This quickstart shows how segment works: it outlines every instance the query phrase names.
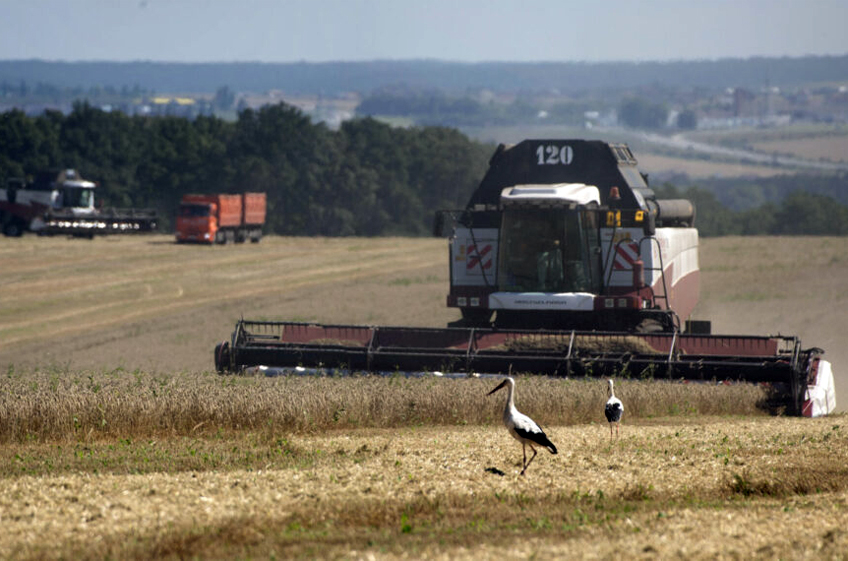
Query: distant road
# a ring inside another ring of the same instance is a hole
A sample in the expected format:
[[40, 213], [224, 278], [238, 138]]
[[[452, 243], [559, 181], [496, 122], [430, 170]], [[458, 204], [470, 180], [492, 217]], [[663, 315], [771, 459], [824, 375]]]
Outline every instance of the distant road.
[[842, 163], [820, 161], [788, 156], [768, 154], [747, 150], [724, 147], [688, 139], [681, 133], [670, 136], [666, 136], [653, 133], [641, 133], [641, 139], [650, 143], [688, 151], [719, 156], [737, 161], [775, 166], [822, 171], [848, 171], [848, 164]]

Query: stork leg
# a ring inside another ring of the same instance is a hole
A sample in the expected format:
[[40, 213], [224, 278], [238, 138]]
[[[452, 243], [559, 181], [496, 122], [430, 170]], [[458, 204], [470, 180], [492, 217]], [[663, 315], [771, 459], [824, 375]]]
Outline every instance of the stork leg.
[[527, 462], [526, 457], [526, 443], [522, 442], [523, 459], [521, 475], [524, 475], [524, 473], [526, 469]]
[[[533, 456], [531, 456], [530, 460], [526, 462], [523, 469], [521, 473], [521, 475], [525, 475], [526, 470], [535, 458], [537, 454], [537, 450], [532, 445], [530, 445], [532, 452], [533, 450]], [[526, 459], [526, 452], [525, 454], [525, 461]]]

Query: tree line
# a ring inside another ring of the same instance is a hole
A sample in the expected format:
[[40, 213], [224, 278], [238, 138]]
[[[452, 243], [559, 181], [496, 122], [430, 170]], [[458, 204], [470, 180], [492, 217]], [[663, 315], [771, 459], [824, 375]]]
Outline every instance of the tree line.
[[692, 201], [696, 210], [695, 224], [701, 236], [705, 237], [735, 235], [784, 235], [788, 236], [811, 235], [848, 235], [848, 206], [841, 204], [833, 197], [799, 190], [793, 190], [777, 202], [767, 202], [759, 206], [741, 210], [732, 210], [720, 202], [713, 191], [697, 186], [691, 186], [681, 189], [669, 183], [654, 189], [659, 198], [684, 198]]
[[[284, 104], [240, 111], [234, 123], [210, 115], [196, 118], [132, 116], [119, 112], [105, 112], [81, 101], [68, 116], [52, 110], [32, 118], [17, 110], [0, 114], [0, 179], [28, 176], [48, 169], [76, 168], [86, 178], [100, 182], [97, 196], [105, 206], [157, 209], [164, 230], [170, 230], [180, 198], [187, 193], [236, 193], [262, 190], [268, 194], [267, 232], [283, 235], [367, 236], [390, 235], [417, 236], [430, 234], [435, 210], [463, 208], [485, 172], [494, 147], [471, 140], [455, 129], [438, 126], [395, 128], [367, 117], [344, 122], [337, 132], [315, 123], [298, 109]], [[848, 207], [827, 194], [847, 183], [844, 176], [817, 183], [825, 190], [815, 193], [803, 192], [811, 178], [802, 176], [784, 176], [779, 186], [783, 196], [749, 209], [731, 210], [705, 187], [666, 184], [655, 189], [661, 198], [688, 198], [696, 204], [698, 228], [705, 237], [736, 234], [848, 234]], [[723, 193], [736, 188], [751, 192], [751, 184], [723, 185]]]
[[474, 142], [454, 129], [438, 127], [398, 129], [368, 118], [345, 122], [337, 132], [313, 122], [298, 109], [282, 104], [241, 111], [235, 123], [209, 116], [195, 118], [128, 116], [119, 112], [106, 112], [78, 102], [67, 116], [53, 110], [32, 118], [17, 110], [0, 114], [0, 178], [20, 177], [51, 169], [76, 168], [85, 177], [100, 182], [97, 196], [105, 206], [154, 208], [160, 212], [162, 228], [170, 228], [181, 196], [188, 193], [236, 193], [261, 190], [268, 194], [267, 231], [284, 235], [424, 235], [432, 230], [433, 209], [463, 207], [485, 171], [493, 147]]
[[[550, 124], [570, 126], [584, 126], [589, 112], [615, 112], [620, 123], [632, 128], [643, 129], [660, 129], [666, 127], [669, 114], [668, 104], [649, 100], [636, 96], [627, 96], [620, 100], [608, 99], [570, 99], [542, 105], [531, 97], [519, 97], [508, 103], [495, 103], [482, 101], [469, 94], [459, 97], [451, 97], [439, 90], [419, 91], [407, 88], [384, 88], [364, 98], [357, 108], [357, 114], [372, 117], [384, 116], [409, 118], [419, 125], [466, 126], [484, 126], [517, 125], [541, 121]], [[678, 124], [681, 128], [694, 129], [696, 124], [696, 115], [692, 109], [681, 112], [682, 120]]]

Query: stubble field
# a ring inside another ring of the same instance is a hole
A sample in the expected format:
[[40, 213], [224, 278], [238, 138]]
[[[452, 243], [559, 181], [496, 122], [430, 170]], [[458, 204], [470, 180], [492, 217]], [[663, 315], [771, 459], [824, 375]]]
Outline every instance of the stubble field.
[[[499, 424], [504, 396], [485, 397], [492, 380], [220, 377], [211, 372], [214, 343], [228, 337], [237, 317], [441, 326], [457, 315], [443, 306], [447, 285], [447, 248], [443, 239], [305, 239], [268, 237], [261, 244], [212, 248], [174, 245], [167, 236], [86, 241], [42, 238], [0, 239], [0, 365], [3, 381], [0, 403], [0, 491], [0, 557], [25, 559], [180, 558], [671, 558], [843, 558], [848, 548], [848, 438], [843, 414], [817, 420], [768, 417], [756, 409], [756, 388], [619, 383], [627, 414], [620, 439], [611, 441], [601, 414], [605, 388], [594, 382], [519, 378], [516, 398], [519, 408], [540, 422], [561, 451], [555, 457], [542, 450], [525, 477], [520, 477], [521, 448]], [[714, 333], [796, 333], [806, 345], [824, 347], [837, 375], [837, 396], [844, 396], [848, 256], [840, 238], [725, 238], [702, 240], [702, 299], [695, 316], [713, 321]]]

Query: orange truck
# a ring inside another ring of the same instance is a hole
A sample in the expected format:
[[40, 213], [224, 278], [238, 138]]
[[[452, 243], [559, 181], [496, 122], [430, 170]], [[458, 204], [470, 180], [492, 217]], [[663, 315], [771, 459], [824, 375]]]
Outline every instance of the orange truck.
[[242, 243], [248, 239], [255, 244], [261, 239], [266, 216], [266, 193], [245, 193], [243, 194], [191, 194], [183, 196], [178, 210], [176, 228], [176, 242], [181, 243], [189, 242], [225, 244], [233, 242]]

